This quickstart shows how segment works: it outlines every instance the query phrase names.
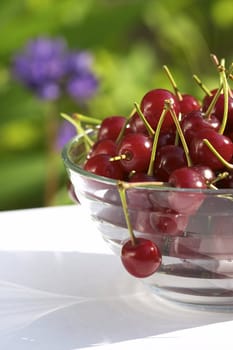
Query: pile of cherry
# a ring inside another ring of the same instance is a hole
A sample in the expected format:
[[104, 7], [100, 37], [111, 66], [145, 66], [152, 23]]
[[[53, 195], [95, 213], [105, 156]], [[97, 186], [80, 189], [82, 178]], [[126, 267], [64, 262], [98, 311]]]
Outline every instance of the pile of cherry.
[[[84, 169], [95, 174], [118, 180], [120, 185], [119, 190], [126, 219], [127, 211], [126, 188], [143, 183], [154, 184], [163, 184], [167, 187], [203, 189], [233, 188], [233, 92], [229, 86], [230, 72], [213, 56], [220, 78], [219, 86], [210, 91], [205, 88], [202, 102], [188, 94], [181, 94], [178, 89], [169, 71], [167, 71], [174, 87], [172, 91], [161, 88], [155, 88], [145, 93], [139, 104], [135, 103], [133, 111], [129, 117], [117, 115], [105, 117], [98, 127], [97, 139], [91, 148], [84, 165]], [[145, 277], [150, 275], [158, 269], [161, 263], [161, 254], [157, 245], [149, 239], [135, 238], [129, 222], [130, 239], [123, 245], [121, 257], [123, 264], [130, 273], [137, 277]], [[170, 198], [166, 210], [175, 217], [187, 217], [195, 213], [203, 201], [201, 194], [191, 198], [189, 203], [189, 197], [183, 198], [185, 205], [181, 205], [180, 194], [173, 194]], [[166, 234], [176, 235], [178, 225], [168, 225], [162, 222]]]
[[[110, 178], [132, 182], [151, 181], [162, 181], [176, 187], [191, 188], [206, 188], [212, 183], [216, 183], [218, 188], [231, 188], [233, 184], [232, 180], [233, 168], [231, 162], [233, 155], [233, 93], [228, 95], [227, 120], [224, 130], [220, 131], [224, 114], [224, 93], [220, 94], [210, 113], [205, 114], [219, 89], [213, 90], [203, 98], [202, 104], [193, 96], [185, 94], [181, 95], [182, 101], [171, 91], [159, 88], [148, 91], [141, 100], [140, 111], [136, 111], [129, 118], [122, 116], [110, 116], [105, 118], [99, 126], [97, 140], [92, 147], [84, 166], [84, 169], [97, 175], [105, 176]], [[166, 101], [170, 101], [172, 109], [178, 121], [187, 145], [186, 152], [179, 138], [177, 142], [177, 127], [168, 109], [158, 135], [156, 131]], [[228, 174], [224, 179], [216, 180], [220, 173]], [[145, 124], [140, 112], [149, 124], [149, 129]], [[156, 153], [152, 155], [152, 149], [156, 142]], [[211, 145], [211, 150], [206, 143], [207, 139]]]

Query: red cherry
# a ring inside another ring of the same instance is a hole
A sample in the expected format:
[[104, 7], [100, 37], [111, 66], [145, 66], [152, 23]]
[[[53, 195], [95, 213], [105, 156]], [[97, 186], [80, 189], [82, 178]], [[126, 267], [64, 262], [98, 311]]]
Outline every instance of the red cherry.
[[166, 182], [168, 179], [173, 170], [183, 167], [187, 165], [187, 162], [184, 150], [181, 146], [171, 145], [166, 145], [162, 147], [157, 151], [157, 152], [154, 165], [154, 173], [156, 177], [162, 181]]
[[200, 173], [204, 178], [206, 181], [206, 182], [210, 183], [212, 181], [216, 178], [216, 176], [214, 172], [210, 167], [203, 165], [194, 165], [190, 167], [192, 168], [191, 169], [195, 170], [195, 171]]
[[[188, 191], [178, 192], [172, 192], [172, 190], [169, 194], [169, 207], [174, 210], [180, 213], [189, 215], [195, 213], [202, 203], [205, 197], [204, 193], [193, 193]], [[197, 189], [206, 189], [207, 187], [206, 182], [203, 176], [199, 173], [189, 167], [185, 167], [174, 170], [171, 174], [168, 181], [170, 185], [177, 188], [190, 189], [190, 188]]]
[[103, 120], [100, 125], [98, 132], [97, 138], [98, 140], [107, 139], [105, 138], [110, 139], [114, 141], [116, 140], [121, 130], [125, 124], [126, 120], [127, 119], [123, 116], [110, 116], [103, 119]]
[[148, 168], [150, 160], [151, 155], [152, 143], [151, 139], [145, 135], [137, 133], [133, 134], [129, 134], [124, 137], [121, 142], [118, 148], [118, 156], [125, 156], [125, 159], [121, 159], [121, 163], [126, 172], [136, 171], [137, 172], [146, 172]]
[[[212, 114], [215, 114], [217, 118], [221, 121], [222, 121], [224, 110], [224, 102], [225, 98], [223, 93], [221, 94], [220, 94], [214, 107], [213, 106]], [[228, 112], [227, 125], [226, 127], [228, 131], [233, 131], [233, 97], [229, 93], [228, 100]], [[219, 89], [213, 89], [211, 92], [211, 96], [207, 95], [204, 98], [202, 104], [202, 108], [204, 112], [207, 110], [215, 95], [218, 90]]]
[[104, 139], [96, 141], [91, 150], [89, 154], [89, 157], [93, 157], [94, 155], [101, 154], [107, 154], [110, 156], [115, 156], [117, 153], [117, 146], [115, 142], [113, 140], [109, 139], [105, 138], [107, 139]]
[[135, 245], [130, 239], [123, 244], [121, 252], [121, 260], [124, 266], [129, 273], [135, 277], [142, 278], [148, 277], [157, 271], [160, 266], [162, 258], [160, 251], [156, 244], [150, 240], [143, 238], [135, 238]]
[[141, 133], [147, 135], [148, 135], [148, 132], [146, 127], [142, 119], [136, 111], [129, 119], [127, 127], [126, 134], [129, 133]]
[[195, 110], [199, 110], [201, 109], [201, 105], [199, 101], [192, 95], [188, 94], [182, 94], [182, 99], [183, 100], [179, 101], [180, 108], [180, 112], [183, 114], [186, 114]]
[[118, 161], [110, 161], [110, 159], [109, 155], [105, 154], [98, 154], [94, 156], [89, 158], [84, 165], [84, 170], [95, 174], [101, 176], [107, 177], [109, 178], [122, 180], [123, 179], [125, 174], [120, 162]]
[[218, 118], [213, 115], [205, 119], [204, 114], [200, 111], [193, 111], [189, 113], [185, 115], [184, 115], [180, 123], [181, 128], [184, 134], [185, 139], [188, 144], [190, 143], [193, 138], [196, 134], [198, 132], [203, 129], [210, 128], [212, 128], [217, 131], [218, 130], [220, 126], [220, 122]]
[[231, 161], [233, 154], [233, 144], [231, 140], [227, 136], [219, 134], [219, 133], [212, 129], [204, 129], [199, 131], [193, 139], [190, 144], [190, 153], [193, 164], [196, 164], [208, 166], [213, 170], [220, 170], [224, 168], [224, 166], [222, 163], [213, 153], [203, 141], [205, 139], [207, 139], [221, 156], [228, 162]]
[[150, 217], [150, 222], [151, 226], [154, 230], [155, 233], [158, 233], [164, 235], [183, 235], [188, 223], [189, 217], [186, 215], [182, 215], [171, 209], [165, 208], [167, 209], [164, 209], [159, 212], [151, 212]]
[[[147, 92], [143, 97], [141, 101], [140, 107], [142, 112], [149, 123], [154, 130], [155, 130], [159, 120], [162, 112], [164, 108], [164, 104], [166, 100], [170, 100], [173, 104], [174, 111], [178, 116], [180, 109], [179, 102], [177, 98], [173, 93], [168, 90], [164, 89], [155, 89]], [[161, 130], [167, 130], [174, 129], [175, 125], [172, 117], [169, 111], [163, 122]]]

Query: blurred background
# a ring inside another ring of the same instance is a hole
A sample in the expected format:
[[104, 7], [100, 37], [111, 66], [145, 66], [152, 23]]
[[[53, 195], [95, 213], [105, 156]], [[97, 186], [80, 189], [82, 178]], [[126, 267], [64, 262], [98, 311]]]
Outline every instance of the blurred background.
[[76, 112], [100, 118], [110, 115], [129, 115], [135, 101], [139, 102], [146, 91], [156, 87], [172, 88], [161, 66], [168, 65], [180, 90], [194, 95], [200, 99], [203, 99], [203, 92], [193, 79], [193, 74], [197, 74], [208, 88], [215, 88], [218, 77], [210, 59], [210, 53], [214, 53], [220, 58], [224, 58], [229, 66], [233, 60], [232, 34], [233, 30], [233, 4], [231, 0], [162, 0], [20, 0], [1, 0], [0, 23], [2, 37], [0, 47], [0, 210], [8, 210], [66, 204], [71, 203], [66, 186], [67, 178], [60, 154], [62, 146], [74, 132], [60, 116], [61, 112], [69, 114]]

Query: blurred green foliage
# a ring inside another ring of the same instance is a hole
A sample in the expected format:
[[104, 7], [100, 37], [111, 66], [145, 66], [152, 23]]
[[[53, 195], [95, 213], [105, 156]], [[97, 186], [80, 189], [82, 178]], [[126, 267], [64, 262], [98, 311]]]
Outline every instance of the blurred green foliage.
[[[223, 58], [230, 64], [233, 59], [232, 37], [233, 23], [233, 5], [231, 0], [162, 0], [21, 0], [1, 0], [0, 25], [2, 36], [0, 49], [0, 210], [45, 206], [44, 195], [48, 162], [46, 143], [46, 116], [50, 106], [40, 101], [13, 80], [10, 72], [12, 56], [25, 45], [28, 40], [39, 36], [64, 37], [71, 48], [90, 50], [94, 56], [94, 68], [101, 81], [100, 89], [88, 106], [88, 114], [102, 118], [111, 114], [129, 114], [135, 101], [139, 101], [146, 91], [155, 87], [171, 88], [162, 68], [164, 64], [169, 66], [181, 91], [194, 94], [201, 99], [204, 95], [191, 76], [196, 73], [208, 87], [213, 88], [219, 79], [210, 59], [210, 53], [215, 53], [218, 57]], [[66, 175], [59, 153], [56, 162], [58, 173], [58, 186], [51, 205], [70, 203], [66, 189]], [[83, 112], [81, 107], [68, 100], [56, 106], [57, 119], [60, 112]]]

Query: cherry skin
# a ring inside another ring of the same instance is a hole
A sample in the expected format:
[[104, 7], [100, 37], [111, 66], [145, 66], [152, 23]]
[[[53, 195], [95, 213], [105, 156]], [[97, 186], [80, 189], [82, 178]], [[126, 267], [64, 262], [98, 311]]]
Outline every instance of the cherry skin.
[[195, 165], [191, 166], [191, 169], [195, 170], [195, 171], [200, 173], [203, 176], [207, 183], [209, 183], [215, 179], [216, 177], [215, 173], [210, 167], [203, 165]]
[[148, 136], [138, 133], [133, 134], [129, 134], [124, 137], [121, 142], [118, 148], [118, 152], [117, 152], [119, 156], [125, 156], [126, 158], [120, 161], [122, 165], [126, 172], [130, 173], [131, 171], [142, 172], [146, 172], [148, 168], [150, 160], [152, 147], [152, 140]]
[[[224, 102], [225, 98], [223, 93], [221, 93], [218, 98], [213, 108], [212, 113], [213, 114], [215, 114], [217, 118], [221, 121], [222, 121], [224, 110]], [[233, 131], [233, 98], [229, 93], [228, 100], [228, 113], [227, 124], [226, 129], [227, 127], [228, 131]], [[207, 110], [215, 95], [218, 89], [213, 89], [211, 92], [211, 96], [207, 95], [204, 98], [202, 102], [202, 108], [204, 112]]]
[[201, 104], [193, 95], [187, 94], [182, 94], [182, 99], [183, 100], [179, 101], [180, 109], [180, 111], [182, 115], [187, 114], [195, 110], [201, 110]]
[[139, 278], [143, 278], [148, 277], [153, 274], [157, 271], [161, 264], [162, 259], [160, 251], [156, 244], [150, 240], [143, 238], [135, 238], [135, 245], [130, 239], [123, 244], [121, 252], [121, 260], [125, 268], [129, 273], [135, 277]]
[[193, 139], [190, 144], [190, 148], [189, 148], [192, 161], [194, 165], [196, 164], [208, 166], [213, 170], [220, 170], [224, 168], [224, 166], [222, 163], [205, 144], [202, 139], [207, 139], [221, 156], [228, 162], [231, 161], [233, 154], [233, 144], [231, 140], [227, 136], [219, 134], [219, 133], [212, 129], [204, 129], [199, 131]]
[[134, 112], [134, 113], [129, 119], [127, 127], [126, 132], [125, 134], [130, 133], [141, 133], [147, 135], [148, 135], [148, 132], [146, 127], [142, 119], [137, 112]]
[[181, 215], [172, 209], [164, 208], [157, 212], [151, 212], [150, 217], [150, 224], [153, 229], [154, 229], [154, 233], [156, 233], [164, 235], [175, 235], [175, 236], [179, 235], [183, 235], [188, 223], [188, 219], [189, 219], [187, 215]]
[[[180, 110], [179, 102], [177, 98], [173, 93], [168, 90], [164, 89], [154, 89], [147, 92], [143, 97], [141, 101], [140, 107], [142, 112], [149, 123], [153, 129], [156, 129], [159, 120], [162, 112], [164, 108], [164, 104], [166, 100], [170, 100], [173, 104], [173, 108], [177, 116], [179, 114]], [[175, 129], [175, 125], [172, 117], [169, 111], [167, 114], [162, 125], [161, 129], [162, 131], [167, 130]]]
[[169, 178], [169, 184], [174, 187], [179, 188], [184, 188], [189, 189], [187, 188], [200, 189], [206, 189], [207, 187], [204, 177], [201, 174], [190, 167], [184, 167], [175, 170], [172, 172]]
[[97, 138], [98, 140], [107, 139], [105, 138], [110, 139], [114, 141], [116, 141], [117, 138], [121, 130], [125, 124], [126, 120], [127, 119], [123, 116], [109, 116], [102, 120], [102, 121], [99, 128]]
[[167, 182], [169, 177], [173, 170], [183, 167], [187, 165], [187, 161], [185, 155], [185, 153], [182, 147], [174, 145], [168, 145], [161, 147], [157, 152], [155, 159], [154, 166], [154, 173], [157, 178], [161, 181]]
[[[180, 213], [189, 215], [194, 214], [203, 202], [205, 197], [204, 193], [200, 192], [176, 192], [171, 190], [168, 197], [169, 203], [169, 207], [174, 210]], [[199, 190], [207, 188], [206, 182], [204, 177], [199, 173], [189, 167], [185, 167], [174, 170], [171, 174], [168, 181], [170, 185], [177, 188], [190, 189], [197, 189]]]
[[105, 138], [107, 139], [103, 139], [96, 141], [91, 150], [88, 156], [89, 157], [93, 157], [94, 155], [101, 154], [107, 154], [110, 156], [115, 156], [117, 153], [117, 146], [115, 142], [113, 140], [109, 139]]
[[107, 178], [118, 179], [120, 180], [124, 179], [125, 173], [119, 161], [111, 161], [109, 155], [105, 154], [98, 154], [94, 156], [87, 159], [84, 165], [84, 170], [100, 176], [109, 177]]
[[213, 115], [205, 119], [204, 115], [201, 111], [197, 111], [195, 110], [183, 116], [180, 123], [181, 128], [184, 134], [185, 139], [188, 144], [190, 143], [193, 138], [196, 134], [198, 132], [203, 129], [208, 128], [212, 128], [217, 131], [218, 130], [220, 126], [220, 122], [218, 118]]

